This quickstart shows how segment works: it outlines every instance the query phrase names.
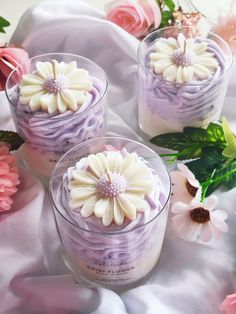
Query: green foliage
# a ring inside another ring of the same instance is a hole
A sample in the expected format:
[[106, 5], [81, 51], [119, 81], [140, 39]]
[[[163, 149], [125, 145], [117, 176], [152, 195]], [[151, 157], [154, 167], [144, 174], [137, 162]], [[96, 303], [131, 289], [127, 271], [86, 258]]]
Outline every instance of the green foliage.
[[1, 33], [5, 33], [5, 32], [4, 28], [10, 26], [10, 24], [7, 20], [0, 16], [0, 31]]
[[190, 160], [185, 163], [193, 173], [202, 186], [204, 196], [208, 196], [213, 192], [221, 185], [223, 185], [230, 189], [236, 187], [236, 140], [235, 136], [231, 131], [226, 119], [222, 118], [222, 125], [211, 123], [209, 125], [206, 129], [189, 127], [185, 128], [182, 133], [168, 133], [159, 135], [151, 139], [151, 142], [155, 145], [176, 151], [176, 153], [170, 154], [163, 154], [163, 156], [168, 156], [173, 158], [170, 160]]
[[0, 142], [5, 142], [11, 145], [10, 150], [17, 150], [24, 142], [24, 141], [16, 132], [10, 131], [0, 131]]
[[183, 132], [173, 133], [167, 133], [159, 135], [151, 139], [151, 142], [156, 145], [162, 147], [169, 149], [178, 151], [177, 156], [179, 160], [183, 160], [197, 158], [202, 155], [203, 148], [211, 146], [219, 146], [223, 148], [226, 146], [225, 141], [223, 129], [220, 125], [214, 123], [210, 123], [207, 129], [199, 128], [188, 127], [184, 128]]

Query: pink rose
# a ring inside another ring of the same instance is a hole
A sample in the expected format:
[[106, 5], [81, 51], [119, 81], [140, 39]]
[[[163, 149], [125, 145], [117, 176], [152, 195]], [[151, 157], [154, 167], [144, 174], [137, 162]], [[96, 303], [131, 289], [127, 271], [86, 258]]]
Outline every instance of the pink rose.
[[236, 293], [234, 294], [228, 295], [223, 302], [220, 307], [220, 310], [226, 314], [236, 314]]
[[160, 9], [155, 0], [110, 0], [105, 6], [105, 10], [107, 14], [107, 19], [118, 25], [137, 38], [147, 35], [150, 28], [153, 27], [155, 30], [160, 25], [161, 19], [161, 13]]
[[[0, 47], [0, 90], [4, 90], [5, 86], [6, 80], [8, 76], [14, 68], [21, 64], [22, 64], [19, 68], [19, 72], [20, 76], [28, 71], [29, 65], [29, 57], [27, 52], [23, 49], [14, 47], [15, 46], [8, 46], [4, 47]], [[17, 76], [16, 78], [16, 83], [17, 81]]]

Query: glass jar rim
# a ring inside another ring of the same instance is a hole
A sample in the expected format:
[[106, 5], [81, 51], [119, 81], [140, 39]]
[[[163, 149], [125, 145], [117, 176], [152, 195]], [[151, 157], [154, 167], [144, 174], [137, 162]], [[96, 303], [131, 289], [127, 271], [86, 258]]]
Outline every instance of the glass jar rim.
[[[68, 151], [59, 159], [54, 168], [51, 174], [49, 184], [49, 194], [51, 202], [56, 210], [59, 214], [66, 222], [75, 227], [89, 234], [99, 234], [111, 236], [115, 236], [121, 234], [129, 234], [150, 224], [162, 213], [168, 204], [171, 194], [171, 178], [169, 172], [165, 163], [157, 153], [153, 149], [142, 143], [135, 140], [123, 137], [115, 136], [104, 136], [106, 137], [93, 138], [79, 144], [73, 147]], [[166, 172], [168, 179], [168, 193], [165, 202], [162, 206], [161, 210], [151, 219], [142, 225], [138, 225], [133, 228], [129, 230], [121, 231], [115, 231], [111, 232], [107, 231], [103, 232], [90, 230], [84, 228], [65, 217], [61, 211], [56, 204], [54, 199], [53, 186], [53, 178], [55, 174], [57, 169], [57, 165], [63, 160], [63, 158], [73, 150], [78, 149], [80, 146], [88, 144], [91, 142], [99, 140], [117, 140], [115, 139], [131, 142], [144, 148], [148, 150], [158, 158], [159, 158]]]
[[[105, 97], [107, 93], [108, 87], [108, 78], [106, 73], [103, 68], [91, 60], [85, 57], [79, 55], [68, 53], [64, 53], [56, 52], [54, 53], [49, 53], [37, 55], [29, 59], [30, 61], [33, 60], [49, 56], [70, 56], [88, 62], [92, 65], [99, 69], [104, 76], [105, 85], [104, 89], [102, 93], [99, 97], [97, 101], [80, 112], [77, 112], [80, 108], [73, 112], [71, 111], [72, 113], [76, 113], [80, 116], [87, 115], [88, 111], [93, 110]], [[7, 78], [5, 86], [5, 93], [8, 100], [10, 104], [18, 113], [23, 114], [27, 117], [30, 118], [37, 118], [41, 120], [45, 120], [49, 119], [49, 116], [43, 117], [37, 117], [37, 114], [28, 112], [25, 112], [21, 110], [13, 104], [8, 94], [8, 90], [7, 86], [12, 75], [18, 71], [18, 69], [25, 63], [21, 63], [11, 71]], [[54, 114], [56, 115], [51, 115], [50, 118], [57, 118], [57, 121], [65, 120], [65, 117], [60, 117], [61, 114]], [[67, 117], [70, 118], [70, 116]]]
[[195, 81], [188, 83], [183, 84], [181, 83], [176, 83], [169, 81], [154, 73], [150, 69], [149, 67], [148, 69], [140, 56], [141, 54], [142, 45], [150, 38], [156, 34], [161, 32], [162, 31], [177, 29], [181, 30], [182, 29], [194, 29], [202, 31], [215, 37], [221, 41], [229, 51], [229, 56], [230, 60], [229, 65], [225, 72], [221, 74], [218, 78], [214, 78], [210, 81], [212, 82], [216, 82], [223, 78], [223, 77], [229, 73], [232, 68], [233, 62], [233, 54], [231, 49], [227, 42], [221, 37], [218, 35], [210, 31], [207, 31], [200, 27], [180, 26], [168, 26], [170, 27], [166, 27], [159, 29], [158, 29], [152, 32], [142, 39], [139, 45], [137, 53], [138, 60], [141, 65], [146, 68], [147, 68], [149, 73], [155, 78], [161, 78], [162, 81], [167, 84], [174, 85], [178, 87], [183, 86], [194, 86], [205, 85], [209, 84], [209, 82], [205, 80], [206, 81]]

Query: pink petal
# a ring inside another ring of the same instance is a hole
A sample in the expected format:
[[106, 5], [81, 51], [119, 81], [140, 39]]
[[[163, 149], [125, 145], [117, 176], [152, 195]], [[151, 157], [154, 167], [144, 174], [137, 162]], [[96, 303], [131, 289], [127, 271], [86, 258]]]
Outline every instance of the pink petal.
[[228, 224], [227, 226], [226, 222], [219, 220], [218, 219], [214, 217], [215, 216], [211, 214], [211, 221], [213, 225], [219, 229], [224, 232], [227, 232], [228, 230]]
[[192, 221], [193, 220], [189, 220], [188, 226], [187, 226], [184, 231], [183, 229], [181, 232], [182, 237], [185, 238], [192, 238], [198, 235], [200, 227], [201, 227], [201, 225]]
[[218, 239], [220, 239], [222, 235], [222, 231], [215, 226], [215, 225], [211, 223], [209, 224], [212, 234], [212, 236]]
[[172, 225], [175, 230], [185, 229], [187, 226], [189, 222], [189, 220], [187, 216], [188, 215], [181, 214], [180, 215], [176, 215], [172, 217]]
[[212, 237], [212, 233], [210, 227], [209, 222], [205, 223], [202, 226], [199, 238], [201, 238], [199, 239], [205, 242], [208, 242], [211, 238]]
[[204, 208], [208, 209], [210, 211], [214, 208], [215, 208], [216, 205], [218, 201], [218, 199], [216, 195], [213, 195], [209, 196], [209, 197], [205, 199], [204, 206]]
[[210, 215], [211, 215], [212, 218], [212, 215], [215, 219], [220, 220], [226, 220], [228, 217], [228, 213], [226, 211], [222, 210], [214, 210], [216, 211], [212, 211]]
[[186, 212], [186, 211], [190, 211], [192, 208], [190, 204], [187, 204], [180, 201], [179, 201], [175, 203], [174, 203], [172, 207], [171, 208], [171, 212], [177, 214], [187, 213]]

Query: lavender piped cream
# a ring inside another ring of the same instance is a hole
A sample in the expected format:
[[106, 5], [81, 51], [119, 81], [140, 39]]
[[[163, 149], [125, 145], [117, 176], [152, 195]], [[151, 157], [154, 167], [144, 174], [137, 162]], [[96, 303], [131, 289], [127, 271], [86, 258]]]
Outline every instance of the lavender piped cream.
[[229, 74], [232, 63], [232, 54], [229, 47], [222, 39], [215, 35], [210, 33], [204, 34], [196, 31], [197, 37], [189, 38], [185, 37], [185, 32], [184, 28], [166, 28], [168, 29], [159, 30], [146, 37], [140, 45], [139, 52], [139, 124], [144, 133], [151, 137], [162, 133], [173, 132], [182, 132], [184, 127], [205, 127], [211, 122], [219, 119], [228, 85]]
[[40, 176], [49, 177], [51, 171], [55, 164], [61, 156], [73, 146], [88, 139], [104, 135], [106, 130], [106, 117], [107, 99], [106, 95], [107, 83], [106, 75], [102, 69], [91, 61], [79, 56], [67, 54], [49, 54], [36, 57], [31, 59], [31, 68], [30, 73], [25, 74], [18, 79], [18, 85], [15, 84], [15, 78], [17, 74], [17, 69], [13, 71], [7, 82], [7, 95], [10, 102], [13, 116], [17, 130], [25, 141], [21, 151], [24, 160], [33, 171], [35, 173]]
[[[72, 149], [58, 162], [51, 179], [50, 191], [55, 211], [58, 228], [66, 260], [71, 268], [84, 279], [114, 288], [130, 285], [144, 278], [153, 268], [157, 262], [161, 251], [165, 230], [168, 211], [168, 206], [170, 191], [170, 181], [168, 173], [159, 156], [151, 150], [143, 145], [130, 140], [117, 138], [105, 138], [106, 144], [120, 148], [113, 150], [107, 150], [107, 145], [103, 146], [104, 138], [102, 138], [99, 145], [95, 140], [91, 140]], [[72, 164], [68, 167], [63, 166]]]

